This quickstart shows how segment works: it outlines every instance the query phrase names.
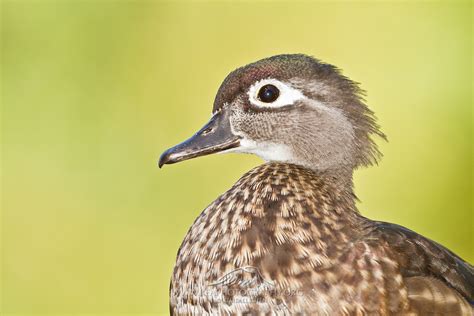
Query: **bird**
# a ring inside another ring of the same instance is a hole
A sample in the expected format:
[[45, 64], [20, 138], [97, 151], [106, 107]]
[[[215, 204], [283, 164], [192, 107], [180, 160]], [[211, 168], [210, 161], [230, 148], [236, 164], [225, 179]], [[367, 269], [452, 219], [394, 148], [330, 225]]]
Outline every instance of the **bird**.
[[233, 186], [204, 209], [191, 226], [178, 251], [170, 283], [170, 314], [177, 315], [474, 315], [474, 267], [440, 244], [402, 226], [368, 219], [361, 214], [356, 206], [353, 181], [354, 170], [376, 164], [382, 155], [377, 146], [376, 139], [387, 140], [364, 98], [365, 92], [337, 67], [305, 54], [283, 54], [265, 58], [234, 70], [223, 81], [215, 98], [210, 121], [191, 138], [163, 152], [158, 162], [159, 167], [218, 152], [255, 154], [266, 162], [244, 174]]

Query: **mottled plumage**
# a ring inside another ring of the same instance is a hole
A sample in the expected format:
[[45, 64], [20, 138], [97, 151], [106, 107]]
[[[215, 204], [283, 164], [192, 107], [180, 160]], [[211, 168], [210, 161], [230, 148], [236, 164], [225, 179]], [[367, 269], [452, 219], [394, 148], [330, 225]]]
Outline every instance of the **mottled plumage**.
[[[407, 312], [437, 312], [461, 315], [462, 308], [469, 310], [468, 304], [462, 297], [473, 297], [472, 268], [441, 246], [405, 228], [391, 224], [369, 221], [355, 210], [353, 193], [336, 185], [330, 176], [290, 164], [268, 163], [252, 170], [245, 175], [230, 189], [204, 210], [190, 229], [179, 251], [171, 285], [171, 305], [177, 314], [204, 313], [270, 312], [273, 308], [292, 313], [303, 312], [314, 314], [367, 313], [389, 314]], [[262, 276], [240, 275], [235, 281], [214, 285], [222, 277], [242, 267], [251, 267]], [[240, 284], [254, 277], [258, 278], [242, 289]], [[249, 303], [242, 299], [242, 292], [248, 294]], [[259, 286], [268, 289], [251, 293]]]
[[[371, 136], [384, 136], [379, 130], [372, 113], [362, 101], [359, 88], [334, 67], [303, 55], [282, 55], [266, 59], [239, 69], [230, 74], [219, 89], [214, 106], [214, 116], [208, 124], [189, 140], [165, 152], [160, 159], [160, 164], [172, 163], [218, 151], [254, 153], [270, 161], [251, 170], [205, 209], [190, 228], [178, 252], [170, 289], [170, 313], [177, 315], [228, 315], [232, 314], [307, 315], [473, 315], [474, 287], [474, 268], [442, 246], [401, 226], [369, 220], [361, 215], [356, 208], [351, 174], [355, 168], [375, 162], [380, 155]], [[269, 92], [279, 91], [277, 98], [259, 93], [267, 85], [273, 85]]]

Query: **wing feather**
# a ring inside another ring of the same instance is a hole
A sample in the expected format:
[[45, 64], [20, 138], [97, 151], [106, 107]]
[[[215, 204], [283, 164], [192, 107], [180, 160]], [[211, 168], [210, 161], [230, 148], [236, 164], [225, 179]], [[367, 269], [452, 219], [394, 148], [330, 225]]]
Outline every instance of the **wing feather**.
[[471, 305], [474, 301], [474, 267], [463, 260], [458, 256], [439, 244], [408, 229], [398, 225], [382, 222], [375, 222], [372, 226], [368, 237], [374, 240], [385, 241], [399, 264], [400, 270], [406, 286], [411, 305], [421, 314], [446, 315], [472, 315], [472, 309]]

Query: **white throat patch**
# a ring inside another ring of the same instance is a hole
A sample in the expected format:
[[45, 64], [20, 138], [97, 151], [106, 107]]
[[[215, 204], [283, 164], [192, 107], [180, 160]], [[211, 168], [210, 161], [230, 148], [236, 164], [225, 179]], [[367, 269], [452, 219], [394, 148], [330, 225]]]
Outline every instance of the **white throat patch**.
[[258, 156], [266, 161], [291, 162], [294, 156], [290, 148], [286, 145], [269, 142], [256, 142], [242, 137], [239, 147], [230, 149], [223, 152], [224, 153], [243, 153], [254, 154]]

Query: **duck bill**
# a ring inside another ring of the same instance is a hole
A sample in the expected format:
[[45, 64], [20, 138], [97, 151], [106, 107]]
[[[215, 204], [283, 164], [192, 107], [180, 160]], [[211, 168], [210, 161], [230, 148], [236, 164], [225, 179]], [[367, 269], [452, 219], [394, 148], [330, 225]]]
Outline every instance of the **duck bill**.
[[238, 147], [240, 146], [240, 138], [232, 133], [229, 116], [230, 111], [223, 109], [222, 111], [215, 113], [208, 123], [189, 139], [165, 151], [161, 156], [158, 164], [160, 168], [165, 164], [171, 164], [186, 160], [219, 152]]

